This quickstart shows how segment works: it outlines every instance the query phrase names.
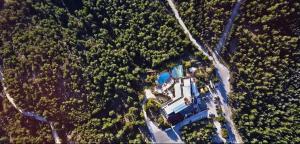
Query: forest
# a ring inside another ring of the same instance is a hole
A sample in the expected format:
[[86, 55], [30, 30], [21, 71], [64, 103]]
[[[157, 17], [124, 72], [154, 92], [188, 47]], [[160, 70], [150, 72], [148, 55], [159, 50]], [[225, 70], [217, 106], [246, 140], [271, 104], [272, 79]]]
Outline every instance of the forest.
[[213, 123], [211, 119], [205, 119], [194, 123], [192, 123], [183, 127], [181, 133], [183, 141], [187, 143], [212, 143], [212, 137], [216, 134]]
[[[139, 143], [145, 141], [145, 134], [146, 129], [142, 115], [139, 95], [143, 87], [146, 69], [159, 69], [166, 62], [179, 57], [185, 53], [193, 51], [193, 47], [176, 22], [166, 2], [141, 0], [128, 1], [82, 0], [63, 0], [59, 1], [43, 0], [34, 0], [28, 1], [16, 0], [2, 2], [0, 13], [0, 27], [1, 31], [0, 50], [0, 60], [5, 79], [4, 84], [7, 88], [7, 92], [13, 97], [19, 107], [27, 111], [32, 111], [44, 117], [48, 120], [54, 122], [54, 126], [63, 140], [83, 143], [90, 142], [101, 142], [105, 143], [116, 142], [130, 142]], [[49, 126], [24, 116], [17, 112], [9, 102], [1, 97], [0, 121], [4, 126], [0, 128], [1, 142], [21, 143], [25, 141], [32, 143], [53, 142]]]
[[[300, 126], [297, 122], [300, 117], [299, 97], [300, 93], [300, 39], [300, 35], [299, 31], [300, 25], [300, 1], [292, 1], [266, 2], [261, 0], [256, 2], [247, 1], [241, 10], [241, 14], [236, 22], [236, 26], [229, 41], [237, 41], [237, 46], [235, 52], [229, 54], [228, 60], [234, 71], [232, 81], [234, 89], [234, 93], [232, 96], [232, 103], [236, 110], [236, 116], [235, 120], [240, 129], [240, 131], [247, 141], [252, 142], [256, 142], [261, 141], [266, 142], [289, 143], [299, 143]], [[226, 51], [232, 49], [229, 43], [223, 53], [226, 55]], [[261, 15], [262, 12], [266, 15]]]
[[[149, 142], [146, 138], [146, 127], [143, 119], [141, 102], [143, 98], [141, 93], [144, 85], [147, 69], [162, 69], [168, 63], [196, 51], [180, 27], [166, 1], [158, 0], [109, 0], [0, 0], [0, 63], [5, 79], [4, 84], [7, 88], [7, 92], [14, 98], [17, 105], [27, 111], [32, 111], [53, 122], [55, 127], [63, 141], [83, 143], [91, 142], [112, 143], [126, 142], [135, 143]], [[240, 15], [235, 19], [233, 28], [227, 41], [220, 54], [229, 66], [231, 73], [232, 92], [230, 96], [230, 103], [234, 110], [234, 121], [245, 143], [300, 143], [300, 126], [299, 122], [300, 112], [299, 101], [300, 87], [300, 2], [296, 0], [272, 0], [268, 1], [260, 0], [246, 0], [240, 8]], [[216, 45], [230, 16], [232, 8], [237, 1], [231, 0], [175, 0], [176, 4], [180, 14], [188, 28], [196, 39], [212, 48]], [[0, 143], [54, 143], [49, 125], [21, 115], [8, 101], [4, 96], [3, 86], [0, 86]], [[201, 123], [188, 126], [183, 130], [185, 141], [211, 142], [208, 135], [212, 133], [210, 125], [206, 126], [206, 131], [195, 133], [203, 127]], [[203, 140], [197, 137], [202, 136]]]
[[[240, 15], [235, 19], [233, 28], [225, 45], [222, 50], [221, 55], [230, 67], [232, 87], [233, 91], [230, 95], [230, 102], [235, 111], [234, 114], [234, 120], [245, 143], [256, 143], [260, 142], [269, 143], [299, 143], [300, 127], [298, 122], [300, 115], [299, 99], [300, 91], [300, 25], [300, 2], [295, 0], [286, 1], [282, 0], [277, 1], [273, 0], [269, 1], [259, 0], [252, 1], [246, 0], [240, 8]], [[181, 15], [193, 34], [198, 40], [208, 44], [211, 48], [215, 47], [217, 41], [215, 39], [221, 38], [221, 32], [228, 20], [232, 8], [236, 1], [226, 1], [216, 0], [212, 1], [200, 0], [178, 0], [177, 5]]]
[[184, 22], [192, 34], [195, 39], [202, 44], [209, 47], [214, 47], [217, 43], [223, 31], [224, 26], [225, 26], [229, 17], [230, 17], [231, 11], [236, 1], [237, 0], [173, 0], [177, 3], [177, 8]]

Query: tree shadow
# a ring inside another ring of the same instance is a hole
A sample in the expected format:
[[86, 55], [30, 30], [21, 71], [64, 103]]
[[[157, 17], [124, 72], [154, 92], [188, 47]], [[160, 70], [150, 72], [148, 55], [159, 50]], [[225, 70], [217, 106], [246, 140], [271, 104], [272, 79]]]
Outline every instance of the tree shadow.
[[165, 131], [170, 139], [174, 140], [175, 141], [179, 141], [179, 137], [178, 139], [179, 134], [173, 129], [171, 128]]
[[227, 141], [233, 143], [237, 142], [236, 141], [235, 136], [233, 132], [232, 127], [229, 126], [228, 121], [226, 124], [226, 128], [228, 132], [228, 134], [229, 136]]
[[[218, 89], [223, 99], [223, 102], [227, 104], [228, 102], [228, 97], [226, 93], [226, 90], [225, 90], [223, 81], [220, 81], [216, 86], [215, 84], [216, 89]], [[218, 73], [217, 72], [218, 77], [220, 77]]]

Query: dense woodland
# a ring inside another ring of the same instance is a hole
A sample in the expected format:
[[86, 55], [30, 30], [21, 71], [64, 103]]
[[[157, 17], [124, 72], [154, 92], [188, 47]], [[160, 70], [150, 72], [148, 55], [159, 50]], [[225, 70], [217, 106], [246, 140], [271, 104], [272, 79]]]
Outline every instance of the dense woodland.
[[[10, 94], [15, 100], [18, 106], [27, 111], [33, 111], [53, 121], [60, 136], [64, 141], [87, 142], [140, 142], [145, 140], [144, 135], [145, 128], [142, 116], [139, 93], [143, 87], [146, 69], [161, 69], [167, 62], [172, 61], [187, 53], [193, 51], [193, 47], [179, 26], [166, 1], [134, 0], [129, 1], [115, 0], [108, 1], [104, 0], [8, 0], [5, 2], [0, 0], [0, 64], [3, 69], [5, 79], [4, 83]], [[241, 7], [241, 14], [235, 21], [234, 28], [222, 52], [222, 56], [231, 67], [233, 92], [230, 96], [231, 104], [235, 110], [235, 122], [245, 142], [294, 143], [299, 143], [300, 127], [299, 123], [300, 111], [299, 104], [300, 82], [300, 40], [300, 3], [296, 0], [280, 1], [248, 0]], [[236, 1], [230, 0], [177, 0], [177, 6], [182, 17], [194, 36], [201, 42], [207, 43], [211, 48], [215, 46], [230, 15], [231, 10]], [[26, 141], [34, 143], [53, 142], [49, 126], [21, 115], [6, 99], [0, 96], [0, 115], [0, 142], [20, 143]], [[190, 136], [190, 141], [197, 140], [198, 135], [188, 131], [184, 135]]]
[[[230, 95], [231, 103], [235, 110], [235, 122], [245, 142], [251, 142], [255, 143], [259, 142], [294, 143], [299, 143], [300, 127], [298, 122], [300, 115], [299, 99], [300, 91], [300, 44], [299, 40], [300, 36], [300, 2], [295, 0], [266, 1], [262, 0], [247, 0], [240, 8], [240, 15], [235, 20], [234, 28], [231, 32], [229, 39], [222, 51], [222, 56], [230, 66], [233, 90], [233, 93]], [[208, 44], [212, 49], [216, 44], [215, 38], [221, 37], [220, 32], [224, 27], [229, 17], [229, 14], [236, 1], [230, 1], [216, 0], [212, 1], [200, 0], [179, 0], [177, 5], [184, 20], [188, 25], [194, 35]]]
[[182, 128], [181, 133], [182, 138], [184, 142], [189, 143], [212, 143], [212, 139], [215, 134], [216, 136], [216, 132], [213, 123], [211, 119], [203, 119], [205, 120], [198, 121], [187, 125]]
[[[0, 52], [1, 63], [5, 79], [4, 83], [7, 88], [7, 92], [14, 98], [18, 106], [27, 111], [32, 111], [43, 116], [54, 123], [59, 135], [64, 140], [79, 142], [140, 142], [145, 140], [144, 135], [145, 128], [141, 112], [139, 93], [143, 86], [143, 78], [145, 74], [145, 69], [156, 69], [164, 66], [165, 62], [178, 58], [186, 52], [191, 51], [193, 47], [176, 22], [166, 2], [158, 1], [134, 0], [135, 1], [77, 0], [73, 1], [69, 0], [54, 1], [48, 0], [33, 0], [29, 1], [18, 0], [2, 3], [0, 13], [0, 27], [1, 31]], [[53, 142], [49, 126], [24, 117], [14, 109], [8, 101], [3, 100], [0, 121], [5, 126], [0, 129], [2, 141], [21, 142], [27, 141], [35, 143], [48, 142]]]
[[212, 47], [217, 43], [223, 31], [224, 26], [226, 25], [227, 21], [230, 16], [232, 8], [237, 0], [173, 0], [177, 3], [177, 8], [184, 22], [192, 34], [195, 39], [202, 44], [207, 46]]
[[[234, 93], [232, 97], [233, 106], [237, 109], [235, 120], [240, 129], [240, 131], [247, 141], [255, 142], [259, 141], [284, 143], [289, 142], [299, 143], [300, 126], [297, 122], [300, 117], [299, 97], [300, 95], [300, 41], [300, 1], [291, 1], [269, 2], [261, 1], [254, 2], [247, 1], [241, 9], [241, 16], [237, 19], [236, 24], [231, 40], [233, 44], [237, 41], [237, 46], [235, 51], [229, 55], [229, 62], [234, 71], [233, 76], [233, 81]], [[226, 55], [226, 50], [230, 50], [230, 44], [228, 44], [223, 55]], [[261, 15], [263, 13], [266, 15]]]

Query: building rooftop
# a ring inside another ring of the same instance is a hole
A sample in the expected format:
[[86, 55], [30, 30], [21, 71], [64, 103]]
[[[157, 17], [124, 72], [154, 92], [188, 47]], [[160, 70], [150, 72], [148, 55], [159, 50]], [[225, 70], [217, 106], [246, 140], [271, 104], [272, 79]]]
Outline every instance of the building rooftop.
[[189, 72], [193, 73], [198, 69], [195, 67], [191, 67], [190, 69], [189, 67]]
[[184, 86], [190, 87], [191, 85], [191, 78], [185, 78], [187, 79], [183, 79]]
[[182, 84], [180, 79], [174, 86], [175, 95], [174, 98], [171, 99], [174, 101], [168, 104], [163, 108], [166, 114], [168, 115], [174, 112], [175, 114], [183, 110], [187, 107], [189, 106], [189, 105], [192, 101], [192, 94], [191, 83], [191, 79], [189, 78], [183, 80], [183, 84]]
[[191, 79], [189, 78], [187, 78], [183, 80], [184, 84], [184, 86], [182, 88], [184, 98], [186, 98], [190, 103], [192, 99], [191, 90]]
[[180, 83], [176, 83], [174, 86], [175, 96], [174, 94], [175, 97], [171, 99], [175, 100], [181, 97], [182, 97], [181, 83], [180, 85]]
[[186, 98], [190, 103], [192, 99], [191, 91], [191, 87], [185, 86], [182, 87], [183, 97]]
[[171, 74], [173, 78], [182, 78], [183, 76], [183, 66], [182, 65], [178, 65], [178, 66], [173, 67]]
[[179, 112], [189, 106], [187, 104], [186, 106], [184, 99], [182, 98], [180, 99], [179, 99], [175, 101], [174, 101], [166, 106], [164, 109], [167, 115], [169, 115], [174, 112], [175, 114]]
[[193, 82], [192, 85], [192, 91], [195, 97], [201, 96], [200, 95], [200, 94], [197, 88], [197, 86], [195, 82]]

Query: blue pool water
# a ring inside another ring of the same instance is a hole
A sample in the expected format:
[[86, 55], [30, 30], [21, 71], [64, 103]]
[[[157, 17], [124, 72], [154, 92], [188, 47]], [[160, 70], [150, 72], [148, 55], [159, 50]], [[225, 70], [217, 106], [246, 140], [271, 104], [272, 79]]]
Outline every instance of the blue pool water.
[[160, 74], [157, 80], [157, 81], [159, 84], [160, 85], [161, 85], [168, 81], [170, 78], [171, 77], [169, 73], [168, 72], [164, 72]]

